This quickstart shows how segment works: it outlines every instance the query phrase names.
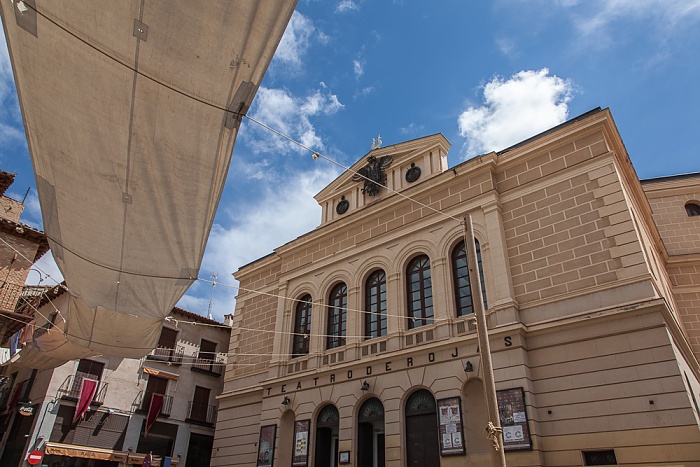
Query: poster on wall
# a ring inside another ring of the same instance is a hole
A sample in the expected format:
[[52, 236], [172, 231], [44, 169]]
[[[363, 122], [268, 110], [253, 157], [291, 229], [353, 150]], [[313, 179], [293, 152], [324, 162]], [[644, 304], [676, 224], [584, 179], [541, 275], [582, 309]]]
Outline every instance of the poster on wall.
[[294, 454], [292, 464], [294, 466], [302, 466], [306, 467], [308, 464], [308, 450], [309, 436], [310, 420], [305, 420], [295, 421], [294, 430]]
[[532, 449], [532, 444], [530, 436], [524, 398], [524, 391], [522, 387], [497, 391], [497, 401], [501, 426], [503, 431], [504, 451], [513, 450]]
[[461, 401], [460, 397], [454, 397], [437, 400], [440, 443], [440, 456], [455, 455], [465, 454], [462, 417], [461, 410]]
[[257, 467], [272, 467], [273, 465], [276, 430], [276, 425], [261, 426], [258, 448], [259, 448], [258, 452]]

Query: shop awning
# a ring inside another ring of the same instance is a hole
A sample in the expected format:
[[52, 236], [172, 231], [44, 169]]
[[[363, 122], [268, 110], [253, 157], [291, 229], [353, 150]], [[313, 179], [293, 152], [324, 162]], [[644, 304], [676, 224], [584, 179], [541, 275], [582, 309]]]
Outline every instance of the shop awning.
[[[45, 446], [45, 454], [69, 457], [102, 460], [109, 461], [122, 462], [128, 465], [142, 465], [145, 457], [147, 453], [136, 453], [91, 447], [66, 444], [51, 442], [47, 442]], [[161, 466], [161, 460], [159, 456], [154, 456], [152, 466], [157, 467]], [[171, 467], [177, 467], [179, 463], [179, 459], [175, 458], [171, 460]]]

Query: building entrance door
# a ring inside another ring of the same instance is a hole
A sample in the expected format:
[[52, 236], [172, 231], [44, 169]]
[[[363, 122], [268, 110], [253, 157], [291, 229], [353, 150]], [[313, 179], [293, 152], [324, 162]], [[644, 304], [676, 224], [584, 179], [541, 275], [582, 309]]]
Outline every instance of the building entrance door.
[[314, 466], [317, 467], [338, 467], [338, 445], [339, 423], [339, 414], [337, 408], [333, 405], [328, 405], [322, 409], [317, 418], [316, 428]]
[[358, 467], [385, 467], [384, 436], [384, 412], [382, 403], [377, 398], [371, 398], [363, 403], [358, 414], [358, 454], [357, 463]]
[[428, 390], [418, 390], [408, 400], [406, 404], [406, 450], [408, 467], [439, 466], [440, 461], [437, 426], [436, 406], [434, 397]]

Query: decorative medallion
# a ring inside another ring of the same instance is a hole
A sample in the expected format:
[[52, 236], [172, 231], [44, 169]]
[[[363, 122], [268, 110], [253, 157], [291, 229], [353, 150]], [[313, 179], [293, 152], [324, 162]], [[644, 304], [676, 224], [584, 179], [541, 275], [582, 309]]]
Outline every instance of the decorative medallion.
[[411, 163], [411, 167], [407, 170], [405, 177], [406, 181], [410, 183], [415, 182], [419, 178], [421, 174], [421, 170], [420, 168], [415, 166], [415, 163]]
[[349, 208], [349, 204], [348, 200], [346, 200], [344, 196], [342, 196], [340, 201], [338, 202], [336, 206], [336, 210], [337, 214], [341, 215], [345, 213]]
[[352, 180], [356, 182], [364, 181], [364, 186], [361, 193], [371, 196], [378, 195], [381, 186], [385, 186], [386, 178], [385, 169], [391, 165], [392, 161], [392, 156], [387, 155], [380, 158], [373, 156], [369, 156], [367, 159], [367, 165], [359, 169], [357, 174], [353, 176]]

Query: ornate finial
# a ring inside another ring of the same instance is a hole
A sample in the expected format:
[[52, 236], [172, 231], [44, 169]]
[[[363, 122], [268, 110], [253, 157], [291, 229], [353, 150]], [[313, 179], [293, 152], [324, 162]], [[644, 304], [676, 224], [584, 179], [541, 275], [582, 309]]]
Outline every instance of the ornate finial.
[[378, 135], [377, 139], [372, 138], [372, 142], [371, 147], [372, 150], [381, 148], [382, 143], [381, 136], [382, 135]]

